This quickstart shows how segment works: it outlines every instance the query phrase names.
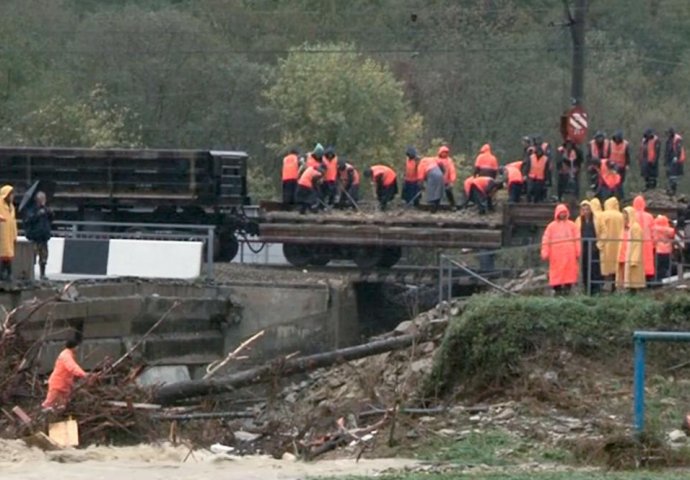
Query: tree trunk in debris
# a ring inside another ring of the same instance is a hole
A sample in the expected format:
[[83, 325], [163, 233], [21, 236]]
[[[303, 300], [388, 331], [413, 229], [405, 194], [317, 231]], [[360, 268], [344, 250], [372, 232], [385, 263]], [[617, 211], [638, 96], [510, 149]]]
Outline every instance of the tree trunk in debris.
[[404, 335], [360, 345], [323, 353], [281, 361], [276, 361], [223, 377], [180, 382], [163, 386], [157, 391], [154, 402], [162, 404], [170, 404], [183, 399], [227, 392], [248, 386], [267, 382], [274, 378], [298, 374], [333, 365], [386, 352], [405, 348], [423, 339], [423, 335]]

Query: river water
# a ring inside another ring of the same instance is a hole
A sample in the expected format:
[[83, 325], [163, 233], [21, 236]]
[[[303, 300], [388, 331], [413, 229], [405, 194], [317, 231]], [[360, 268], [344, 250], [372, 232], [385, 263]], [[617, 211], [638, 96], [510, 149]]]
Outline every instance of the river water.
[[294, 480], [312, 477], [322, 477], [356, 475], [373, 475], [391, 469], [401, 469], [414, 465], [414, 461], [405, 459], [341, 460], [326, 460], [309, 463], [281, 460], [261, 456], [237, 457], [213, 454], [207, 451], [196, 451], [189, 455], [189, 450], [185, 447], [143, 445], [134, 447], [94, 447], [47, 452], [27, 447], [23, 442], [0, 440], [0, 480], [45, 480], [49, 478], [67, 480], [211, 480], [219, 479], [228, 480]]

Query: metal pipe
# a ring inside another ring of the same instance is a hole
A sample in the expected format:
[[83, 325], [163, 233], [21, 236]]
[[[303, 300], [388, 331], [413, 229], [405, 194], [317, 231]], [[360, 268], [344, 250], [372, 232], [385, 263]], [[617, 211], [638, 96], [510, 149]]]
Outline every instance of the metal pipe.
[[511, 295], [516, 296], [517, 294], [506, 289], [499, 285], [494, 283], [463, 265], [455, 261], [451, 261], [452, 264], [466, 272], [473, 277], [490, 286], [504, 293]]

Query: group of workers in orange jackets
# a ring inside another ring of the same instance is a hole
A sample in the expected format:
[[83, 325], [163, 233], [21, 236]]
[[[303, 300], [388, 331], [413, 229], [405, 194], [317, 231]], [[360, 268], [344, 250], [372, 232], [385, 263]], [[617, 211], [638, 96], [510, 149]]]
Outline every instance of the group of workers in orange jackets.
[[[296, 149], [291, 150], [283, 159], [282, 175], [283, 203], [289, 205], [299, 205], [300, 214], [333, 206], [356, 207], [359, 199], [360, 174], [355, 166], [337, 157], [332, 146], [325, 149], [318, 143], [305, 159], [301, 160]], [[420, 158], [414, 147], [407, 147], [401, 196], [405, 206], [419, 206], [423, 192], [432, 212], [437, 211], [444, 196], [452, 208], [457, 207], [453, 186], [457, 180], [456, 166], [447, 145], [439, 148], [436, 156]], [[486, 168], [477, 168], [474, 175], [465, 181], [465, 202], [460, 206], [465, 206], [471, 201], [480, 206], [482, 212], [492, 208], [491, 196], [500, 184], [495, 181], [499, 163], [486, 144], [482, 149], [478, 158], [478, 164]], [[363, 170], [363, 176], [372, 182], [380, 209], [385, 210], [398, 193], [398, 181], [396, 171], [388, 165], [374, 164]]]
[[554, 220], [548, 224], [542, 238], [541, 258], [549, 263], [548, 281], [557, 294], [566, 294], [581, 279], [585, 293], [592, 294], [600, 293], [606, 284], [610, 284], [613, 291], [617, 288], [634, 292], [650, 284], [659, 282], [671, 275], [671, 259], [676, 233], [666, 216], [660, 215], [655, 218], [646, 209], [646, 202], [643, 196], [639, 195], [634, 198], [633, 205], [620, 209], [618, 200], [614, 195], [605, 201], [603, 210], [598, 198], [581, 201], [579, 215], [575, 221], [570, 220], [570, 212], [565, 204], [557, 204], [554, 214]]
[[[464, 201], [457, 203], [454, 192], [457, 175], [456, 166], [448, 146], [442, 145], [435, 156], [419, 157], [415, 148], [407, 147], [401, 198], [406, 206], [419, 206], [423, 192], [432, 212], [436, 212], [444, 196], [451, 208], [465, 208], [471, 203], [477, 206], [480, 214], [493, 210], [493, 198], [497, 190], [505, 186], [508, 191], [508, 202], [519, 203], [524, 195], [529, 203], [545, 202], [552, 183], [552, 176], [556, 176], [556, 197], [560, 203], [568, 193], [580, 199], [580, 172], [586, 168], [590, 188], [601, 203], [614, 196], [621, 202], [624, 197], [624, 183], [631, 164], [631, 144], [619, 130], [609, 139], [603, 131], [597, 131], [587, 146], [586, 156], [574, 142], [567, 140], [554, 151], [549, 143], [538, 137], [523, 137], [523, 154], [521, 159], [501, 166], [488, 143], [483, 145], [475, 159], [473, 174], [464, 181]], [[299, 204], [301, 213], [336, 205], [356, 208], [359, 197], [360, 173], [354, 165], [338, 157], [333, 147], [324, 148], [318, 144], [302, 161], [296, 149], [291, 151], [284, 157], [282, 170], [283, 202], [288, 205]], [[644, 131], [639, 151], [640, 170], [645, 182], [645, 191], [656, 188], [660, 161], [664, 163], [667, 176], [667, 193], [675, 195], [686, 157], [682, 136], [670, 127], [666, 132], [667, 137], [663, 157], [661, 157], [661, 141], [651, 128]], [[371, 180], [381, 209], [385, 209], [398, 193], [396, 169], [384, 164], [374, 164], [364, 170], [363, 176]]]

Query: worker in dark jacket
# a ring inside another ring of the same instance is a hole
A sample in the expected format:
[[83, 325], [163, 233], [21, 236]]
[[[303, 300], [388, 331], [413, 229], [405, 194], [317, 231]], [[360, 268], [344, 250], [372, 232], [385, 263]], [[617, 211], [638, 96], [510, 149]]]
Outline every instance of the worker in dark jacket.
[[402, 200], [407, 204], [419, 205], [420, 200], [420, 189], [418, 179], [418, 169], [419, 159], [417, 151], [414, 147], [408, 147], [406, 152], [404, 181], [402, 191]]
[[683, 142], [682, 136], [676, 132], [674, 128], [667, 129], [667, 139], [665, 147], [665, 160], [668, 183], [667, 190], [668, 194], [672, 196], [676, 194], [678, 181], [683, 175], [683, 166], [686, 158], [686, 154]]
[[34, 258], [34, 263], [38, 260], [40, 271], [40, 279], [46, 279], [45, 273], [48, 256], [48, 242], [51, 237], [53, 214], [52, 210], [47, 207], [47, 200], [44, 192], [40, 191], [35, 196], [35, 204], [29, 209], [24, 222], [25, 226], [26, 236], [33, 244]]
[[359, 199], [360, 175], [357, 169], [351, 164], [340, 158], [338, 165], [338, 188], [342, 194], [339, 201], [340, 205], [346, 207], [357, 208], [357, 203]]
[[562, 146], [558, 147], [556, 160], [557, 182], [557, 194], [559, 203], [563, 201], [563, 196], [567, 193], [572, 193], [575, 197], [579, 199], [580, 192], [579, 183], [579, 177], [583, 159], [582, 153], [572, 140], [566, 140]]
[[373, 165], [364, 171], [364, 176], [372, 181], [375, 189], [376, 195], [380, 208], [382, 211], [386, 209], [388, 202], [392, 201], [395, 196], [398, 192], [397, 181], [397, 175], [393, 169], [385, 165]]
[[660, 159], [660, 141], [658, 137], [650, 127], [644, 131], [640, 149], [639, 161], [640, 163], [641, 174], [645, 181], [644, 191], [655, 189], [657, 185], [658, 171], [658, 167]]

